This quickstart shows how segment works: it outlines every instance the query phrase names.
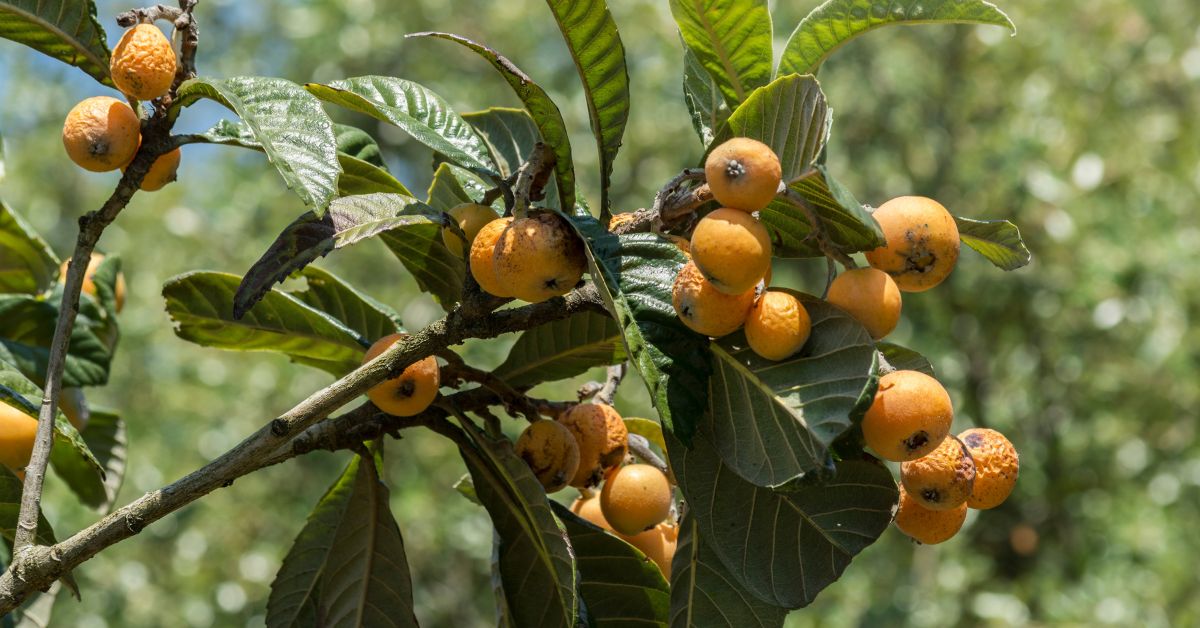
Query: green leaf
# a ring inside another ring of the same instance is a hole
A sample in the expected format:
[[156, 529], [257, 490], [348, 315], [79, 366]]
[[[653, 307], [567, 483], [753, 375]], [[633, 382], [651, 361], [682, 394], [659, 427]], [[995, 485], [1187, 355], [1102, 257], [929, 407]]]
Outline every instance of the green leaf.
[[[0, 360], [16, 365], [28, 378], [42, 382], [48, 367], [50, 349], [59, 312], [55, 304], [27, 295], [0, 295], [0, 320], [5, 321], [0, 327]], [[72, 332], [63, 377], [63, 385], [70, 387], [103, 385], [107, 382], [112, 353], [106, 324], [86, 315], [82, 308]], [[91, 313], [96, 314], [98, 310], [92, 305]]]
[[473, 481], [469, 473], [464, 475], [452, 486], [456, 491], [465, 498], [477, 505], [482, 506], [475, 489]]
[[788, 75], [775, 80], [751, 93], [731, 114], [726, 125], [709, 146], [709, 150], [735, 136], [748, 137], [768, 144], [780, 159], [783, 181], [790, 182], [810, 173], [812, 164], [820, 153], [829, 137], [832, 117], [819, 83], [811, 76]]
[[365, 131], [353, 126], [335, 123], [334, 128], [336, 140], [336, 146], [338, 151], [354, 158], [386, 170], [381, 151], [375, 139]]
[[710, 547], [700, 539], [694, 516], [689, 514], [681, 522], [671, 579], [671, 607], [670, 624], [672, 628], [776, 628], [782, 626], [788, 610], [761, 601], [741, 587], [720, 561]]
[[543, 89], [508, 59], [489, 47], [466, 38], [448, 33], [434, 32], [410, 34], [408, 37], [433, 37], [453, 41], [474, 51], [490, 63], [505, 79], [528, 110], [538, 129], [543, 140], [556, 156], [556, 179], [559, 192], [560, 206], [564, 211], [575, 206], [575, 178], [570, 144], [567, 129], [557, 106]]
[[658, 447], [661, 451], [666, 452], [666, 445], [661, 425], [656, 421], [650, 419], [634, 417], [624, 417], [623, 421], [629, 434], [635, 434], [647, 439], [650, 443]]
[[555, 514], [563, 523], [568, 533], [580, 575], [579, 590], [593, 625], [597, 627], [654, 626], [666, 627], [670, 604], [670, 592], [666, 581], [656, 563], [632, 545], [579, 517], [558, 502], [551, 502]]
[[691, 115], [693, 125], [703, 145], [707, 147], [711, 144], [717, 132], [725, 123], [729, 116], [730, 111], [719, 89], [692, 50], [684, 46], [683, 92], [685, 103]]
[[0, 293], [42, 294], [50, 290], [58, 279], [60, 262], [48, 245], [16, 212], [0, 201]]
[[1028, 264], [1031, 260], [1031, 254], [1021, 237], [1016, 225], [1006, 220], [979, 221], [965, 218], [955, 217], [961, 241], [984, 256], [996, 266], [1007, 271], [1015, 270]]
[[330, 272], [314, 266], [308, 266], [300, 274], [306, 281], [305, 289], [288, 292], [306, 304], [335, 318], [368, 342], [401, 331], [401, 321], [399, 315], [390, 307], [361, 292]]
[[343, 171], [338, 180], [338, 195], [347, 196], [377, 193], [391, 193], [411, 196], [411, 191], [384, 169], [340, 152], [337, 157]]
[[[810, 175], [791, 183], [790, 188], [810, 205], [823, 225], [828, 236], [835, 246], [847, 253], [874, 249], [885, 244], [881, 227], [868, 211], [857, 201], [851, 193], [828, 173], [824, 166], [817, 164]], [[760, 219], [772, 234], [774, 245], [773, 254], [778, 257], [824, 257], [823, 253], [809, 237], [812, 232], [812, 226], [803, 210], [791, 201], [778, 198], [760, 213]]]
[[376, 118], [401, 128], [416, 140], [464, 167], [485, 174], [494, 173], [494, 167], [482, 142], [460, 116], [438, 95], [422, 85], [402, 79], [380, 76], [363, 76], [333, 82], [327, 85], [311, 83], [304, 86], [313, 94], [323, 100]]
[[172, 107], [173, 114], [202, 98], [213, 99], [238, 114], [253, 139], [262, 149], [288, 186], [316, 213], [323, 214], [332, 199], [337, 196], [337, 182], [342, 170], [337, 157], [337, 145], [332, 122], [318, 100], [298, 85], [284, 79], [264, 77], [236, 77], [227, 79], [205, 78], [191, 79], [180, 86], [178, 99]]
[[809, 13], [794, 30], [785, 46], [779, 68], [779, 75], [794, 73], [803, 74], [814, 73], [831, 53], [843, 44], [861, 34], [880, 27], [896, 24], [960, 23], [997, 25], [1008, 28], [1015, 34], [1015, 27], [1009, 18], [993, 4], [979, 0], [828, 0]]
[[876, 540], [889, 525], [898, 496], [895, 480], [885, 466], [874, 460], [841, 460], [827, 481], [801, 483], [784, 492], [749, 484], [721, 462], [706, 434], [695, 438], [691, 450], [668, 438], [668, 444], [675, 474], [694, 515], [700, 536], [740, 587], [772, 606], [791, 609], [809, 605], [823, 588], [836, 581], [853, 557]]
[[860, 420], [873, 399], [877, 381], [874, 342], [862, 325], [841, 310], [817, 298], [793, 292], [801, 300], [812, 321], [811, 337], [799, 354], [779, 362], [763, 359], [750, 350], [743, 334], [734, 334], [713, 344], [714, 373], [710, 381], [709, 411], [706, 415], [706, 429], [726, 465], [745, 480], [760, 486], [779, 486], [832, 464], [828, 450], [830, 443]]
[[475, 202], [454, 172], [454, 166], [448, 163], [442, 163], [437, 168], [427, 193], [427, 204], [433, 209], [439, 212], [447, 212], [458, 205]]
[[[526, 110], [520, 109], [494, 107], [483, 111], [468, 113], [463, 116], [485, 142], [493, 159], [499, 166], [502, 176], [509, 177], [516, 173], [520, 166], [530, 158], [537, 143], [543, 141], [537, 124]], [[553, 209], [559, 209], [563, 207], [559, 198], [556, 180], [550, 180], [545, 189], [545, 198], [540, 205]]]
[[671, 286], [685, 261], [684, 256], [672, 242], [655, 234], [631, 234], [618, 237], [606, 231], [589, 217], [576, 218], [574, 223], [588, 245], [589, 269], [610, 313], [620, 326], [627, 354], [641, 375], [665, 429], [672, 430], [681, 441], [689, 443], [696, 424], [706, 409], [709, 371], [709, 340], [686, 328], [677, 317], [672, 304]]
[[891, 342], [877, 341], [877, 348], [892, 366], [898, 370], [912, 370], [922, 372], [931, 376], [935, 375], [933, 367], [927, 358], [913, 350]]
[[670, 0], [672, 14], [686, 43], [712, 78], [732, 109], [744, 101], [753, 90], [767, 84], [771, 78], [773, 58], [772, 45], [772, 26], [767, 0]]
[[629, 115], [629, 80], [625, 59], [625, 51], [616, 26], [604, 0], [547, 0], [566, 42], [584, 86], [592, 131], [597, 141], [601, 182], [601, 221], [606, 222], [611, 203], [609, 193], [613, 163], [618, 152]]
[[401, 214], [406, 210], [431, 211], [419, 201], [406, 195], [394, 194], [372, 194], [338, 198], [331, 204], [328, 211], [319, 216], [311, 211], [303, 214], [286, 227], [267, 250], [247, 272], [234, 300], [234, 317], [239, 318], [263, 296], [272, 286], [333, 250], [354, 244], [391, 230], [419, 230], [423, 226], [440, 233], [440, 219], [419, 213]]
[[310, 307], [294, 296], [275, 290], [268, 291], [263, 299], [241, 317], [235, 317], [233, 313], [234, 295], [242, 279], [236, 275], [212, 272], [192, 272], [177, 276], [167, 281], [163, 289], [167, 312], [175, 324], [176, 336], [200, 345], [239, 351], [267, 351], [285, 354], [297, 362], [322, 369], [336, 376], [341, 376], [360, 366], [365, 347], [358, 334], [330, 315]]
[[14, 612], [15, 623], [13, 628], [52, 628], [51, 620], [53, 608], [61, 587], [60, 582], [56, 582], [45, 592], [36, 592], [25, 601], [21, 607]]
[[442, 238], [443, 222], [441, 216], [425, 216], [426, 222], [416, 222], [383, 233], [380, 238], [388, 248], [404, 265], [416, 280], [421, 290], [432, 294], [437, 302], [449, 313], [461, 297], [467, 271], [466, 264], [462, 258], [454, 255], [446, 247]]
[[574, 626], [579, 612], [576, 567], [565, 529], [553, 513], [543, 488], [523, 461], [516, 455], [507, 439], [494, 440], [482, 433], [469, 422], [463, 422], [463, 428], [471, 442], [459, 448], [472, 478], [478, 498], [490, 514], [499, 538], [496, 561], [498, 572], [495, 585], [506, 594], [503, 600], [516, 626]]
[[411, 578], [401, 532], [389, 509], [389, 490], [381, 481], [377, 463], [356, 456], [341, 476], [320, 500], [293, 544], [272, 584], [267, 606], [266, 625], [270, 627], [315, 626], [343, 627], [374, 626], [389, 627], [416, 626]]
[[609, 317], [595, 312], [581, 312], [570, 317], [538, 326], [523, 333], [509, 351], [508, 357], [493, 373], [514, 387], [525, 388], [544, 382], [571, 378], [583, 374], [593, 367], [617, 364], [625, 359], [625, 350], [621, 340], [621, 332], [615, 321]]
[[105, 500], [94, 507], [102, 511], [109, 511], [114, 504], [125, 477], [127, 444], [125, 423], [115, 412], [91, 408], [88, 423], [80, 434], [105, 471], [104, 484]]
[[78, 67], [104, 85], [114, 86], [109, 75], [110, 55], [104, 31], [97, 19], [95, 2], [88, 0], [1, 0], [0, 5], [0, 37], [24, 44], [65, 63]]

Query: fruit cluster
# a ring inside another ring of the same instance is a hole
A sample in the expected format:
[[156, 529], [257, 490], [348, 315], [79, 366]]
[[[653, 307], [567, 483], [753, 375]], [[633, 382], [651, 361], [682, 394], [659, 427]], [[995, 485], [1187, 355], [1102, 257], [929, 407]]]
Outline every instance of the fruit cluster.
[[[124, 101], [109, 96], [96, 96], [82, 100], [67, 115], [63, 129], [63, 142], [69, 158], [80, 167], [93, 172], [104, 172], [126, 168], [136, 155], [141, 144], [141, 122], [133, 107]], [[113, 82], [122, 93], [132, 100], [152, 100], [166, 95], [175, 78], [177, 62], [174, 49], [162, 31], [152, 24], [139, 24], [126, 31], [112, 52], [110, 70]], [[156, 159], [140, 184], [143, 191], [156, 191], [174, 180], [181, 157], [181, 150], [177, 148]]]
[[586, 265], [582, 242], [571, 227], [561, 216], [549, 211], [530, 212], [524, 217], [498, 217], [490, 207], [476, 204], [464, 204], [451, 209], [450, 213], [467, 239], [465, 243], [460, 235], [449, 230], [443, 230], [443, 239], [450, 251], [460, 254], [465, 246], [469, 246], [469, 264], [472, 276], [483, 291], [499, 297], [514, 297], [534, 304], [570, 292], [582, 278]]

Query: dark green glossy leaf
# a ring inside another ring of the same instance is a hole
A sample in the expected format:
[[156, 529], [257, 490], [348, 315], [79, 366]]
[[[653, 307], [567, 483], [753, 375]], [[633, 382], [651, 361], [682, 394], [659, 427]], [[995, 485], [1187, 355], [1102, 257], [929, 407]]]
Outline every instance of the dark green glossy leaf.
[[94, 507], [106, 512], [111, 510], [124, 480], [126, 465], [127, 442], [125, 422], [114, 412], [91, 408], [89, 420], [81, 435], [99, 463], [105, 469], [104, 486], [105, 500]]
[[567, 129], [557, 106], [543, 89], [508, 59], [487, 46], [463, 37], [447, 33], [429, 32], [412, 34], [408, 37], [435, 37], [455, 42], [477, 53], [491, 64], [502, 76], [521, 100], [535, 122], [543, 140], [556, 156], [555, 168], [561, 208], [569, 208], [575, 205], [575, 178], [570, 144]]
[[703, 145], [707, 147], [711, 144], [717, 132], [728, 118], [730, 111], [720, 91], [691, 49], [684, 46], [683, 92], [685, 103], [691, 115], [693, 126]]
[[383, 168], [339, 152], [338, 159], [343, 171], [338, 180], [338, 192], [340, 196], [348, 196], [378, 193], [386, 193], [401, 194], [411, 196], [411, 191]]
[[58, 278], [60, 263], [48, 244], [15, 212], [0, 200], [0, 293], [42, 294], [50, 290]]
[[0, 37], [24, 44], [65, 63], [78, 67], [104, 85], [113, 86], [109, 73], [110, 55], [104, 31], [97, 19], [95, 2], [88, 0], [1, 0], [0, 5]]
[[[5, 321], [0, 327], [0, 360], [16, 365], [28, 378], [39, 382], [43, 381], [48, 366], [49, 352], [59, 312], [55, 304], [27, 295], [0, 295], [0, 320]], [[72, 332], [63, 378], [63, 385], [72, 387], [104, 385], [107, 381], [112, 354], [106, 323], [80, 313]], [[91, 310], [94, 314], [99, 311], [92, 304]]]
[[929, 360], [919, 353], [911, 349], [890, 342], [878, 341], [877, 348], [887, 360], [889, 364], [898, 370], [912, 370], [922, 372], [931, 376], [935, 375], [934, 370]]
[[732, 109], [745, 100], [753, 90], [766, 84], [771, 80], [773, 58], [772, 47], [772, 23], [766, 0], [671, 0], [670, 5], [673, 16], [686, 43], [713, 79]]
[[1021, 237], [1016, 225], [1006, 220], [979, 221], [965, 218], [955, 217], [962, 243], [977, 251], [999, 268], [1008, 271], [1015, 270], [1028, 264], [1031, 260], [1031, 254]]
[[[824, 166], [817, 164], [810, 175], [791, 183], [790, 188], [810, 205], [823, 225], [829, 238], [838, 248], [847, 253], [874, 249], [885, 244], [882, 230], [870, 213], [861, 205], [847, 189], [829, 175]], [[772, 234], [774, 245], [773, 254], [778, 257], [820, 257], [824, 255], [810, 238], [812, 227], [804, 211], [791, 201], [778, 198], [760, 213], [760, 219]]]
[[357, 333], [367, 343], [401, 330], [400, 316], [390, 307], [365, 294], [330, 272], [314, 266], [308, 266], [300, 274], [306, 281], [305, 289], [288, 292], [306, 304], [332, 316]]
[[[504, 177], [508, 177], [516, 173], [522, 163], [529, 159], [537, 143], [543, 140], [537, 124], [526, 110], [520, 109], [494, 107], [483, 111], [464, 114], [464, 118], [483, 139]], [[538, 204], [553, 209], [561, 209], [562, 205], [559, 199], [556, 180], [551, 179], [545, 187], [545, 199]]]
[[785, 46], [779, 69], [779, 75], [794, 73], [803, 74], [814, 73], [831, 53], [843, 44], [861, 34], [888, 25], [899, 24], [963, 23], [996, 25], [1008, 28], [1015, 34], [1015, 27], [1007, 16], [993, 4], [979, 0], [829, 0], [812, 10], [794, 30]]
[[381, 151], [375, 139], [365, 131], [353, 126], [334, 123], [337, 151], [386, 170]]
[[238, 114], [252, 138], [262, 149], [288, 186], [317, 214], [323, 214], [330, 202], [337, 194], [337, 182], [342, 170], [337, 158], [338, 154], [333, 124], [317, 99], [299, 86], [283, 79], [266, 77], [235, 77], [226, 79], [200, 78], [190, 80], [181, 85], [178, 99], [172, 109], [174, 114], [201, 98], [211, 99], [224, 105]]
[[235, 317], [233, 311], [234, 295], [242, 278], [235, 275], [211, 272], [190, 272], [168, 280], [163, 289], [167, 312], [175, 324], [176, 335], [199, 345], [239, 351], [266, 351], [286, 354], [295, 361], [324, 370], [336, 376], [341, 376], [360, 366], [365, 347], [357, 333], [330, 315], [312, 308], [296, 297], [277, 290], [271, 290], [241, 317]]
[[565, 379], [581, 375], [593, 367], [617, 364], [626, 358], [620, 328], [612, 318], [595, 312], [583, 312], [567, 318], [538, 326], [523, 333], [512, 347], [507, 358], [494, 372], [512, 386], [521, 388], [535, 385], [542, 382]]
[[447, 212], [458, 205], [476, 202], [456, 174], [453, 166], [448, 163], [442, 163], [437, 168], [427, 193], [427, 204], [434, 210], [440, 212]]
[[729, 117], [727, 125], [719, 131], [716, 138], [709, 146], [710, 150], [726, 140], [736, 136], [753, 138], [767, 144], [780, 159], [783, 180], [789, 182], [808, 174], [829, 137], [832, 117], [819, 83], [811, 76], [788, 75], [778, 79], [748, 95], [743, 103], [735, 108]]
[[334, 628], [367, 627], [416, 627], [411, 579], [401, 532], [389, 509], [389, 489], [382, 483], [376, 462], [356, 456], [341, 476], [320, 500], [295, 540], [274, 581], [267, 605], [266, 625], [270, 627], [317, 626]]

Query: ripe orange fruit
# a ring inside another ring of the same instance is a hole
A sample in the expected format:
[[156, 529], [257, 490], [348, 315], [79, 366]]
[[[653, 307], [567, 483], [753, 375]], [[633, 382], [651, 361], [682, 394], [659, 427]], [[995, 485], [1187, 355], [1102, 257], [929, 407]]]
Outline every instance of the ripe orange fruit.
[[950, 396], [936, 379], [919, 371], [901, 370], [881, 376], [876, 395], [862, 422], [863, 435], [867, 445], [883, 458], [898, 462], [917, 459], [929, 453], [939, 446], [949, 433], [954, 416]]
[[23, 470], [28, 464], [33, 450], [37, 427], [37, 420], [5, 402], [0, 401], [0, 463], [17, 473], [19, 477], [23, 477]]
[[701, 334], [712, 337], [720, 337], [735, 331], [743, 325], [755, 301], [755, 288], [752, 287], [740, 294], [732, 295], [720, 291], [705, 278], [693, 261], [683, 266], [676, 278], [672, 289], [674, 309], [681, 320], [687, 327]]
[[[96, 299], [98, 295], [94, 280], [94, 276], [105, 257], [103, 254], [93, 252], [90, 257], [81, 288], [81, 292], [88, 294]], [[126, 284], [123, 273], [118, 273], [114, 286], [114, 294], [115, 308], [118, 313], [123, 309], [126, 293]], [[70, 260], [68, 258], [60, 267], [60, 276], [64, 281]]]
[[612, 527], [604, 517], [600, 504], [599, 496], [595, 496], [588, 498], [578, 497], [572, 504], [570, 509], [573, 513], [599, 527], [606, 530], [612, 531]]
[[954, 437], [946, 437], [936, 449], [923, 457], [901, 463], [901, 481], [909, 496], [925, 507], [932, 510], [949, 510], [965, 503], [971, 494], [976, 476], [976, 465], [962, 443]]
[[765, 208], [776, 195], [781, 179], [782, 172], [779, 159], [769, 146], [753, 139], [741, 137], [731, 139], [714, 148], [706, 159], [705, 166], [706, 179], [715, 199], [724, 206], [747, 212], [753, 212]]
[[574, 477], [579, 465], [579, 449], [571, 432], [564, 426], [554, 421], [546, 420], [532, 422], [522, 433], [515, 443], [515, 451], [527, 464], [548, 493], [560, 490]]
[[159, 28], [151, 24], [138, 24], [125, 32], [112, 52], [110, 64], [110, 72], [114, 83], [120, 91], [138, 100], [151, 100], [166, 94], [176, 75], [176, 56], [170, 42]]
[[63, 143], [69, 158], [80, 167], [93, 172], [103, 172], [115, 170], [127, 164], [134, 157], [140, 142], [140, 120], [132, 108], [126, 103], [111, 97], [101, 96], [85, 99], [72, 108], [65, 119], [63, 130]]
[[536, 303], [568, 293], [581, 279], [587, 264], [580, 239], [562, 217], [549, 212], [515, 220], [501, 234], [495, 246], [493, 268], [497, 280], [508, 288], [516, 298], [532, 303]]
[[888, 273], [895, 281], [900, 290], [912, 292], [925, 291], [941, 283], [953, 270], [959, 253], [960, 237], [956, 222], [944, 206], [932, 199], [915, 196], [903, 196], [888, 201], [875, 210], [873, 216], [881, 226], [887, 245], [864, 253], [871, 266]]
[[954, 508], [943, 510], [931, 510], [923, 506], [909, 495], [901, 485], [899, 506], [895, 516], [894, 523], [899, 530], [917, 542], [924, 544], [936, 544], [944, 542], [956, 535], [964, 523], [967, 512], [967, 504], [963, 503]]
[[678, 538], [678, 527], [667, 522], [662, 522], [650, 529], [631, 536], [621, 535], [623, 539], [638, 549], [656, 564], [666, 579], [670, 580], [673, 557], [676, 550]]
[[968, 507], [976, 509], [989, 509], [998, 506], [1006, 500], [1015, 486], [1019, 473], [1019, 459], [1017, 451], [1010, 441], [998, 431], [984, 428], [973, 428], [963, 432], [958, 436], [973, 458], [976, 466], [976, 478], [971, 494], [967, 501]]
[[623, 535], [634, 535], [649, 529], [665, 520], [670, 512], [673, 494], [668, 478], [657, 468], [644, 464], [632, 464], [615, 469], [606, 479], [601, 493], [600, 504], [605, 518], [617, 532]]
[[[156, 191], [176, 180], [176, 173], [181, 160], [181, 147], [177, 148], [156, 158], [147, 173], [143, 178], [139, 187], [143, 191]], [[128, 166], [121, 166], [122, 173], [126, 170]]]
[[830, 285], [827, 297], [828, 302], [844, 310], [864, 326], [874, 339], [878, 340], [888, 335], [896, 326], [900, 318], [901, 308], [901, 293], [894, 280], [886, 273], [874, 268], [859, 268], [846, 271], [838, 275]]
[[573, 434], [579, 450], [580, 463], [570, 485], [580, 488], [594, 486], [602, 479], [605, 472], [623, 461], [627, 452], [628, 431], [620, 414], [609, 405], [600, 403], [582, 403], [572, 407], [557, 420]]
[[724, 207], [710, 213], [700, 220], [693, 231], [690, 243], [691, 258], [707, 280], [719, 290], [728, 294], [740, 294], [755, 287], [770, 269], [772, 249], [769, 235], [765, 227], [754, 217], [744, 212]]
[[754, 352], [765, 359], [780, 361], [792, 356], [804, 346], [811, 332], [811, 320], [804, 305], [794, 296], [786, 292], [769, 290], [762, 294], [751, 310], [745, 322], [745, 334], [749, 345]]
[[[437, 396], [440, 383], [440, 370], [434, 357], [430, 356], [409, 365], [398, 377], [386, 380], [369, 389], [366, 393], [368, 397], [379, 409], [388, 414], [404, 417], [419, 414], [429, 407]], [[398, 333], [380, 338], [369, 348], [364, 357], [363, 365], [372, 360], [407, 335]]]
[[470, 271], [482, 290], [490, 294], [501, 297], [514, 297], [511, 287], [499, 280], [496, 275], [494, 265], [494, 256], [497, 242], [502, 234], [513, 221], [513, 217], [504, 217], [490, 222], [480, 229], [471, 245], [470, 252]]
[[[447, 213], [455, 220], [468, 239], [465, 245], [469, 247], [474, 241], [481, 229], [499, 218], [496, 213], [491, 207], [474, 203], [464, 203], [450, 209]], [[455, 257], [461, 258], [464, 250], [464, 243], [457, 233], [449, 229], [442, 229], [442, 241]]]

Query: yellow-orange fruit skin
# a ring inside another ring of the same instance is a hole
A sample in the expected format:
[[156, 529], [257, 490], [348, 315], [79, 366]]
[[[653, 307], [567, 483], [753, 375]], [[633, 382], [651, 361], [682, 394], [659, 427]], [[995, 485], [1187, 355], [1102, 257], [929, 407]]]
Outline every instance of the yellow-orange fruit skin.
[[672, 561], [677, 547], [678, 535], [678, 527], [666, 522], [662, 522], [650, 529], [631, 536], [621, 535], [623, 539], [638, 549], [656, 564], [666, 579], [670, 580]]
[[[367, 391], [368, 398], [383, 412], [396, 416], [412, 416], [418, 414], [428, 408], [437, 396], [440, 383], [440, 370], [434, 357], [430, 356], [409, 365], [398, 377], [381, 382]], [[380, 338], [368, 349], [363, 360], [364, 365], [381, 354], [394, 343], [404, 338], [405, 334], [396, 333]]]
[[1016, 449], [1004, 435], [997, 431], [984, 428], [974, 428], [962, 432], [958, 437], [970, 453], [976, 465], [976, 475], [973, 489], [966, 503], [972, 509], [989, 509], [998, 506], [1006, 500], [1013, 490], [1019, 474], [1019, 458]]
[[759, 141], [743, 137], [731, 139], [714, 148], [705, 161], [705, 174], [708, 185], [715, 199], [724, 206], [747, 212], [759, 211], [767, 206], [776, 195], [782, 176], [780, 161], [771, 148]]
[[33, 449], [37, 428], [37, 420], [12, 406], [0, 401], [0, 463], [22, 476], [23, 468], [28, 465]]
[[600, 504], [600, 500], [599, 496], [594, 496], [589, 498], [578, 497], [572, 504], [570, 509], [573, 513], [599, 527], [606, 530], [612, 531], [612, 527], [604, 517]]
[[514, 296], [509, 286], [499, 280], [496, 275], [494, 265], [494, 255], [497, 243], [501, 235], [513, 221], [513, 217], [505, 217], [489, 222], [477, 233], [471, 246], [469, 264], [472, 275], [481, 288], [486, 292], [499, 297], [510, 297]]
[[827, 301], [845, 311], [862, 324], [875, 340], [882, 339], [894, 330], [900, 319], [902, 303], [900, 290], [893, 279], [886, 273], [874, 268], [860, 268], [846, 271], [838, 275], [831, 284], [827, 296]]
[[627, 454], [628, 431], [620, 414], [609, 405], [596, 403], [581, 403], [568, 410], [558, 420], [575, 438], [580, 454], [580, 464], [569, 485], [579, 488], [591, 487], [599, 483], [607, 470], [621, 463]]
[[129, 163], [138, 149], [140, 141], [140, 122], [136, 113], [127, 103], [111, 97], [101, 96], [85, 99], [72, 108], [65, 119], [63, 131], [63, 143], [69, 158], [80, 167], [93, 172], [105, 172], [115, 170]]
[[864, 253], [870, 265], [889, 274], [902, 291], [921, 292], [939, 285], [952, 271], [957, 261], [960, 246], [959, 231], [952, 215], [937, 201], [925, 197], [903, 196], [888, 201], [875, 210], [874, 217], [881, 226], [887, 245]]
[[903, 533], [919, 543], [932, 545], [944, 542], [956, 535], [964, 523], [968, 506], [964, 503], [954, 508], [943, 510], [932, 510], [925, 507], [911, 497], [901, 485], [899, 506], [894, 521], [897, 528]]
[[693, 231], [690, 243], [691, 258], [703, 274], [718, 290], [727, 294], [740, 294], [757, 285], [770, 270], [772, 249], [769, 235], [765, 227], [753, 216], [744, 212], [727, 208], [721, 208], [710, 213], [700, 220]]
[[808, 340], [811, 332], [811, 320], [804, 305], [794, 296], [785, 292], [768, 290], [759, 297], [745, 321], [744, 330], [749, 345], [754, 352], [765, 359], [779, 361], [790, 357], [800, 350]]
[[608, 226], [609, 231], [618, 232], [623, 226], [633, 222], [636, 217], [636, 212], [613, 213]]
[[[176, 173], [181, 161], [181, 147], [175, 149], [156, 158], [139, 186], [141, 190], [150, 192], [159, 190], [168, 184], [176, 180]], [[122, 166], [122, 172], [126, 171], [126, 166]]]
[[[473, 243], [478, 233], [487, 225], [499, 218], [495, 211], [490, 207], [474, 203], [464, 203], [450, 209], [447, 213], [458, 223], [459, 227], [467, 237], [467, 246]], [[442, 229], [442, 240], [445, 245], [455, 257], [462, 257], [465, 247], [462, 238], [451, 229]]]
[[59, 396], [59, 408], [77, 431], [84, 431], [90, 419], [90, 412], [82, 389], [77, 387], [69, 387], [62, 390]]
[[548, 493], [555, 492], [567, 486], [568, 481], [574, 477], [579, 465], [579, 451], [574, 438], [569, 430], [557, 422], [548, 420], [540, 420], [530, 424], [517, 439], [514, 450], [527, 464]]
[[[94, 297], [98, 297], [94, 276], [104, 259], [104, 254], [92, 252], [84, 276], [81, 291]], [[126, 292], [126, 284], [123, 273], [118, 273], [114, 286], [114, 292], [115, 310], [118, 312], [122, 311], [125, 302]], [[70, 259], [60, 265], [60, 277], [65, 280]]]
[[567, 223], [558, 215], [551, 213], [541, 213], [529, 217], [515, 220], [501, 235], [495, 246], [493, 266], [497, 279], [508, 287], [515, 297], [533, 304], [567, 293], [581, 280], [586, 264], [582, 243]]
[[672, 287], [672, 298], [674, 309], [681, 320], [687, 327], [705, 336], [720, 337], [733, 332], [742, 326], [755, 302], [755, 291], [753, 287], [740, 294], [732, 295], [721, 292], [706, 279], [692, 261], [681, 269]]
[[920, 458], [937, 448], [949, 433], [953, 418], [953, 410], [949, 395], [936, 379], [918, 371], [900, 370], [880, 377], [877, 393], [862, 422], [863, 436], [868, 446], [885, 459], [900, 462]]
[[665, 237], [673, 243], [685, 256], [690, 261], [691, 259], [691, 249], [689, 240], [680, 236], [667, 234]]
[[976, 468], [972, 458], [959, 440], [953, 437], [946, 437], [936, 449], [923, 457], [901, 463], [901, 482], [910, 497], [930, 510], [947, 510], [956, 508], [965, 503], [972, 492], [976, 475]]
[[666, 476], [655, 467], [643, 464], [632, 464], [616, 469], [606, 478], [600, 498], [602, 512], [615, 531], [623, 535], [632, 536], [649, 529], [665, 520], [669, 514], [672, 501], [672, 489]]
[[151, 24], [138, 24], [125, 32], [112, 52], [110, 64], [110, 72], [114, 83], [121, 92], [139, 100], [151, 100], [165, 94], [173, 82], [176, 72], [176, 56], [170, 42], [159, 28]]

